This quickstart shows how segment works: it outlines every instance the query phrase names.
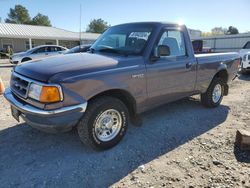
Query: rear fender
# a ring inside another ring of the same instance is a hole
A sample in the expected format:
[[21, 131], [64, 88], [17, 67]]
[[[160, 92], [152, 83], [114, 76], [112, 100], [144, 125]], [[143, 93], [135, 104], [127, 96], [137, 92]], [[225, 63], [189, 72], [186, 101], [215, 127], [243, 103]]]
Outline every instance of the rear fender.
[[220, 77], [225, 81], [224, 88], [224, 96], [227, 96], [229, 91], [229, 87], [227, 83], [228, 81], [228, 76], [227, 65], [223, 63], [221, 63], [217, 70], [217, 71], [213, 79], [216, 77]]
[[221, 71], [226, 71], [227, 73], [227, 65], [225, 63], [221, 62], [218, 68], [217, 69], [216, 75], [217, 74]]

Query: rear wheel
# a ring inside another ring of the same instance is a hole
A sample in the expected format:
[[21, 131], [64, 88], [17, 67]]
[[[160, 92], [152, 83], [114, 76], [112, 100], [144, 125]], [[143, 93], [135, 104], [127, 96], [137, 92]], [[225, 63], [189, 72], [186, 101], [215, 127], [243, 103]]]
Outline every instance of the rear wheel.
[[118, 144], [125, 134], [127, 129], [128, 123], [128, 111], [126, 107], [123, 102], [116, 98], [110, 97], [102, 97], [96, 99], [90, 103], [83, 117], [77, 126], [78, 133], [81, 140], [84, 144], [91, 147], [95, 149], [103, 150], [104, 149], [108, 149]]
[[225, 84], [221, 78], [214, 78], [206, 92], [206, 93], [201, 94], [201, 101], [204, 106], [212, 108], [215, 107], [219, 106], [223, 98], [225, 88]]

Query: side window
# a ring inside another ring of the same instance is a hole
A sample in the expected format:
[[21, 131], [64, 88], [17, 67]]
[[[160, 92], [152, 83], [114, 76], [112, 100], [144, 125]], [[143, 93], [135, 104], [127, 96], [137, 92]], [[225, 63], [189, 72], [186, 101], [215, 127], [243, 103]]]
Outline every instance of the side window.
[[50, 47], [51, 51], [52, 52], [57, 52], [57, 47], [52, 46]]
[[45, 51], [45, 47], [41, 47], [43, 48], [40, 48], [34, 51], [32, 54], [44, 53]]
[[169, 53], [170, 51], [169, 57], [174, 56], [184, 56], [186, 55], [186, 51], [184, 37], [182, 32], [177, 30], [167, 30], [169, 31], [165, 31], [162, 35], [157, 46], [163, 45], [164, 46], [168, 46], [169, 48]]
[[63, 51], [63, 49], [59, 47], [55, 47], [56, 49], [56, 51]]
[[53, 52], [53, 47], [48, 46], [48, 48], [47, 46], [45, 51], [49, 53], [49, 52]]

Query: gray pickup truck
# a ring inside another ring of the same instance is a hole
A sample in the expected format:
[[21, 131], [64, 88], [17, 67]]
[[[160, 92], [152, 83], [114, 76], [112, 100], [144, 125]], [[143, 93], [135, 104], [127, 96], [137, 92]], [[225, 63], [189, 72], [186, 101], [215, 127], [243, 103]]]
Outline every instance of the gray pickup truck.
[[156, 22], [145, 22], [124, 24], [111, 27], [95, 42], [87, 53], [63, 55], [25, 63], [15, 67], [12, 73], [10, 88], [5, 91], [5, 98], [10, 102], [13, 117], [19, 121], [19, 117], [23, 118], [27, 124], [38, 129], [50, 132], [67, 131], [76, 126], [82, 142], [96, 149], [108, 149], [117, 144], [124, 136], [129, 122], [137, 125], [142, 123], [139, 114], [154, 107], [189, 96], [197, 94], [201, 94], [201, 103], [208, 107], [216, 107], [221, 103], [223, 96], [228, 94], [228, 82], [232, 80], [236, 74], [240, 63], [240, 56], [236, 53], [219, 53], [194, 55], [191, 41], [186, 27], [182, 25]]

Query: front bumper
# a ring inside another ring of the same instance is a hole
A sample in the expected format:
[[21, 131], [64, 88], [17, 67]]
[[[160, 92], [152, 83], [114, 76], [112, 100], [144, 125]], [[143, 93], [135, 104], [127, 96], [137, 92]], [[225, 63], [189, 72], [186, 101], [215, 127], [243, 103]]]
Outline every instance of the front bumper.
[[15, 97], [9, 88], [5, 90], [4, 96], [8, 101], [14, 109], [18, 110], [20, 113], [20, 115], [24, 120], [28, 124], [33, 127], [46, 132], [65, 132], [72, 129], [72, 127], [76, 125], [84, 113], [87, 107], [87, 102], [82, 104], [64, 107], [58, 109], [52, 110], [45, 110], [37, 108], [24, 102], [22, 102]]
[[13, 60], [12, 56], [9, 60], [11, 64], [16, 65], [21, 61], [19, 60], [14, 58]]
[[244, 69], [250, 69], [250, 61], [242, 61], [242, 66], [240, 66]]

